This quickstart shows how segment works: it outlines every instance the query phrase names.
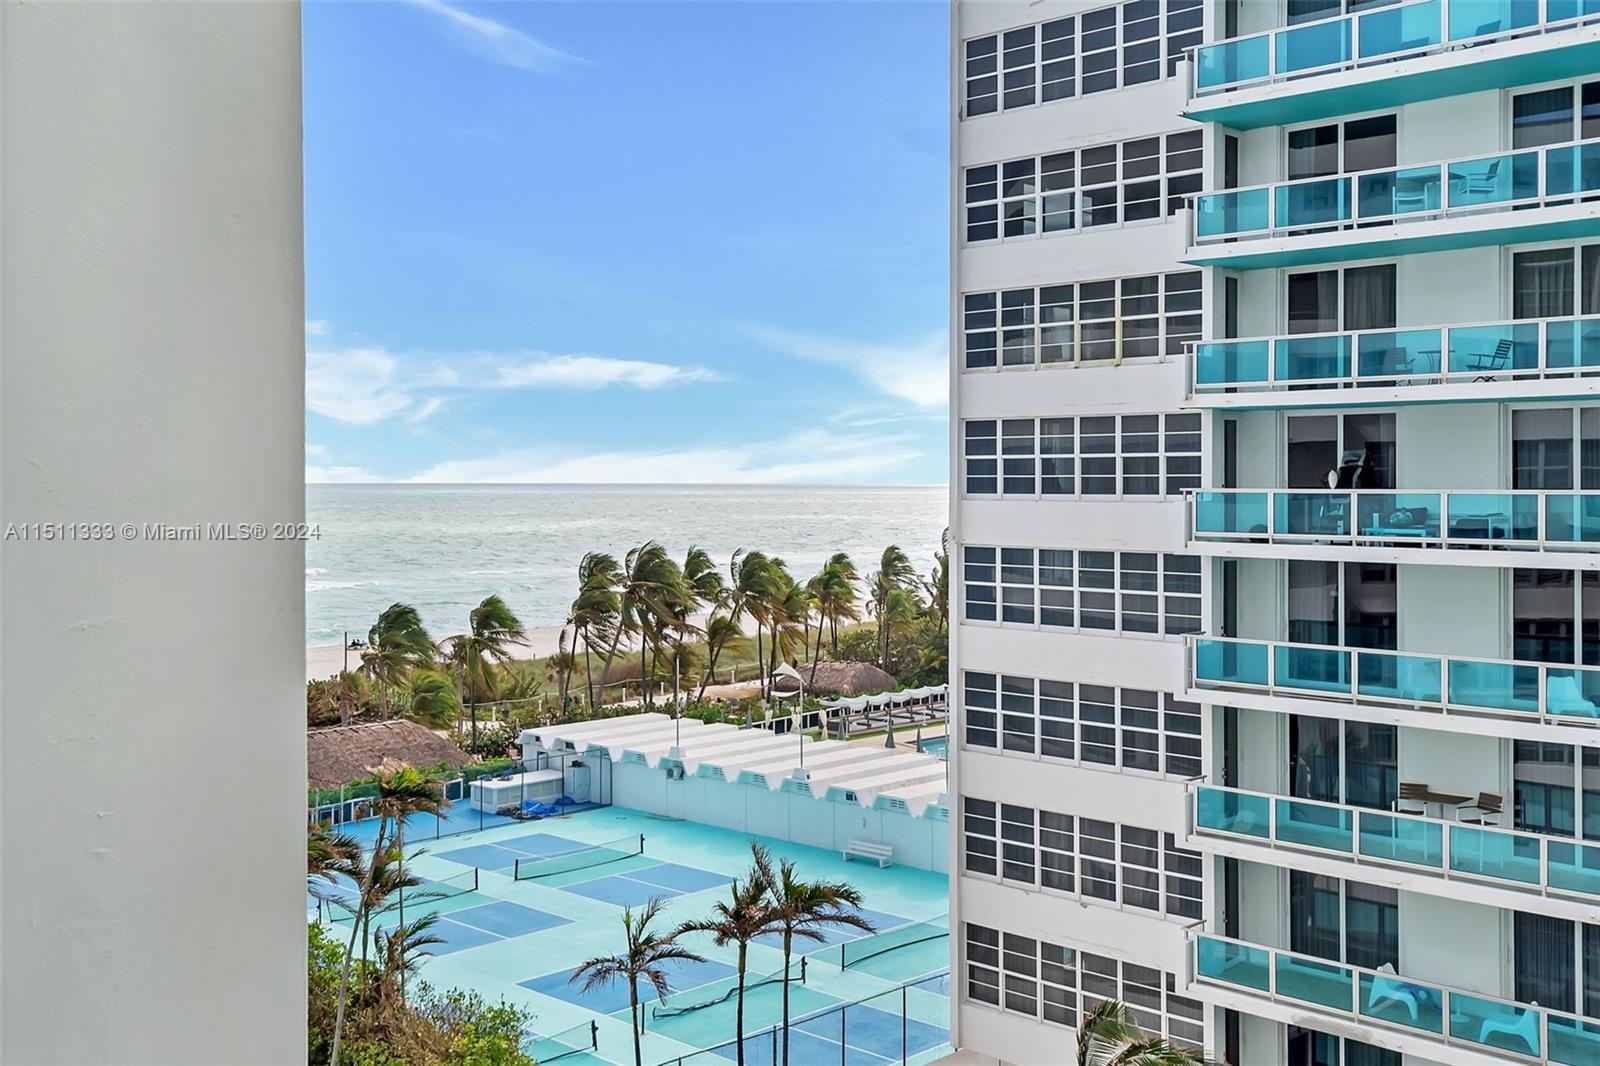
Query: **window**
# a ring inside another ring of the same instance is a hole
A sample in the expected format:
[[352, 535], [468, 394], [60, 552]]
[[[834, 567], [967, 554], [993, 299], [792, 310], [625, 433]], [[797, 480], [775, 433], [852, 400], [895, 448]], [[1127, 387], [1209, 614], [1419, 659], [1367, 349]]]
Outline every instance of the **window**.
[[970, 1000], [986, 1003], [996, 1006], [1000, 1006], [1000, 932], [994, 929], [967, 923], [966, 932], [965, 956], [967, 963], [967, 995]]
[[1174, 834], [1166, 833], [1163, 838], [1165, 882], [1164, 887], [1166, 913], [1186, 920], [1199, 921], [1203, 914], [1203, 859], [1200, 853], [1178, 847]]
[[1039, 816], [1040, 883], [1042, 887], [1069, 893], [1075, 891], [1074, 860], [1074, 816], [1041, 810]]
[[964, 426], [965, 493], [969, 495], [1040, 496], [1071, 496], [1077, 487], [1077, 452], [1083, 452], [1083, 492], [1088, 495], [1146, 495], [1177, 494], [1200, 486], [1201, 468], [1200, 416], [1196, 414], [1169, 414], [1066, 418], [968, 420]]
[[1037, 27], [1030, 26], [1007, 31], [1003, 35], [1002, 69], [1003, 73], [1003, 103], [1006, 110], [1031, 105], [1036, 99], [1037, 66], [1035, 48]]
[[1001, 828], [1002, 846], [1001, 875], [1003, 879], [1033, 884], [1036, 879], [1036, 869], [1034, 839], [1034, 812], [1032, 808], [1008, 804], [1001, 804], [1002, 820]]
[[970, 117], [992, 113], [998, 109], [998, 84], [996, 59], [997, 41], [995, 35], [965, 41], [965, 116]]
[[[1513, 606], [1511, 624], [1514, 659], [1525, 661], [1592, 665], [1600, 665], [1600, 573], [1570, 570], [1515, 568], [1512, 573]], [[1589, 686], [1587, 679], [1580, 677], [1578, 683], [1586, 690]]]
[[995, 803], [967, 796], [963, 798], [963, 828], [965, 839], [965, 868], [968, 872], [998, 877], [998, 827]]
[[1396, 115], [1390, 114], [1292, 130], [1287, 133], [1286, 177], [1291, 181], [1355, 172], [1391, 168], [1396, 165]]
[[1515, 94], [1512, 99], [1512, 148], [1518, 149], [1535, 147], [1600, 136], [1600, 82], [1589, 82], [1579, 85], [1570, 85]]
[[[1190, 778], [1202, 775], [1201, 707], [1167, 693], [968, 671], [963, 674], [966, 747], [1001, 751], [1006, 755], [1035, 757]], [[1336, 799], [1336, 795], [1310, 797]], [[1595, 799], [1600, 803], [1599, 782]]]
[[1290, 938], [1292, 951], [1375, 969], [1385, 966], [1398, 967], [1398, 893], [1393, 889], [1290, 870]]
[[1034, 605], [1036, 592], [1033, 549], [1024, 548], [1000, 548], [1001, 622], [1031, 624], [1035, 621]]
[[1041, 29], [1041, 99], [1047, 101], [1067, 98], [1075, 95], [1076, 68], [1076, 45], [1075, 18], [1069, 17], [1042, 24]]
[[1559, 490], [1577, 487], [1587, 490], [1600, 489], [1600, 408], [1567, 408], [1515, 409], [1512, 413], [1512, 448], [1513, 488]]
[[1073, 582], [1074, 551], [1020, 548], [963, 548], [963, 579], [966, 590], [965, 618], [970, 621], [994, 621], [996, 597], [995, 552], [999, 552], [998, 595], [1000, 623], [1072, 628], [1075, 607], [1078, 628], [1174, 636], [1199, 632], [1201, 589], [1199, 558], [1170, 554], [1081, 551], [1076, 553], [1076, 586]]
[[1007, 1010], [1036, 1017], [1038, 1010], [1037, 957], [1037, 940], [1006, 932], [1002, 935], [1003, 951], [1002, 961], [1004, 973], [1004, 1006]]
[[[1200, 339], [1201, 276], [1198, 270], [1084, 283], [964, 295], [962, 324], [964, 367], [968, 370], [1043, 366], [1181, 355], [1186, 345]], [[1045, 228], [1052, 226], [1051, 194], [1045, 194]]]
[[1117, 879], [1117, 827], [1115, 823], [1082, 817], [1079, 821], [1080, 866], [1081, 889], [1084, 896], [1115, 902], [1118, 896]]
[[[1368, 266], [1289, 274], [1287, 281], [1287, 327], [1290, 334], [1327, 333], [1348, 330], [1393, 329], [1397, 320], [1396, 268], [1394, 264], [1377, 264]], [[1321, 376], [1337, 376], [1338, 370], [1331, 370]]]
[[1184, 131], [1059, 153], [967, 168], [965, 172], [966, 242], [970, 244], [997, 239], [1035, 236], [1040, 231], [1050, 233], [1153, 220], [1173, 213], [1200, 190], [1203, 176], [1202, 134], [1198, 131]]
[[1082, 33], [1082, 60], [1083, 64], [1082, 93], [1086, 95], [1117, 88], [1117, 8], [1106, 8], [1084, 14], [1081, 19]]
[[970, 621], [994, 621], [997, 617], [996, 550], [992, 548], [968, 547], [963, 548], [964, 617]]
[[1124, 87], [1157, 80], [1162, 76], [1161, 24], [1161, 0], [1133, 0], [1121, 6], [1122, 56], [1122, 77]]

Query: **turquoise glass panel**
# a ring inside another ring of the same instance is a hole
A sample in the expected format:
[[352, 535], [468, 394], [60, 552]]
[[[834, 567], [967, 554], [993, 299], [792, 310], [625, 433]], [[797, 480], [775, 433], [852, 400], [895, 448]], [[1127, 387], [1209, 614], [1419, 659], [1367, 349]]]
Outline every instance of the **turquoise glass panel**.
[[1399, 540], [1428, 538], [1436, 539], [1440, 536], [1442, 495], [1435, 493], [1387, 492], [1359, 492], [1356, 497], [1356, 529], [1365, 537]]
[[1600, 1022], [1551, 1013], [1547, 1015], [1548, 1061], [1565, 1066], [1591, 1066], [1600, 1061]]
[[1220, 385], [1268, 382], [1269, 375], [1271, 343], [1268, 339], [1242, 342], [1204, 343], [1196, 347], [1196, 380], [1199, 385]]
[[1358, 1012], [1362, 1015], [1383, 1020], [1404, 1027], [1440, 1035], [1443, 1031], [1443, 990], [1401, 976], [1372, 973], [1359, 973]]
[[1196, 942], [1196, 970], [1199, 975], [1214, 980], [1264, 992], [1271, 988], [1270, 952], [1263, 949], [1221, 940], [1207, 936], [1199, 936]]
[[1276, 493], [1274, 500], [1273, 532], [1280, 535], [1337, 537], [1348, 535], [1351, 494], [1323, 492], [1283, 492]]
[[1351, 179], [1346, 176], [1276, 186], [1274, 190], [1275, 224], [1279, 229], [1312, 227], [1346, 221], [1351, 218], [1350, 185]]
[[1539, 194], [1537, 149], [1447, 164], [1448, 206], [1455, 208], [1505, 203], [1536, 198]]
[[1365, 13], [1358, 18], [1357, 33], [1358, 55], [1363, 59], [1419, 50], [1442, 44], [1442, 0], [1425, 0], [1419, 3], [1412, 3]]
[[1450, 826], [1450, 866], [1452, 870], [1477, 876], [1534, 885], [1541, 882], [1541, 851], [1539, 838], [1530, 835], [1499, 832], [1467, 826]]
[[1264, 492], [1224, 492], [1202, 491], [1196, 493], [1194, 498], [1195, 532], [1199, 534], [1237, 534], [1260, 533], [1263, 537], [1267, 534], [1268, 494]]
[[1452, 493], [1447, 494], [1447, 535], [1454, 540], [1517, 541], [1537, 541], [1540, 498], [1534, 493]]
[[1332, 807], [1280, 798], [1276, 803], [1277, 837], [1281, 842], [1348, 854], [1353, 849], [1353, 811], [1344, 808]]
[[1600, 13], [1600, 0], [1547, 0], [1546, 9], [1547, 22], [1555, 22]]
[[1600, 319], [1594, 318], [1555, 320], [1547, 323], [1545, 360], [1548, 367], [1559, 368], [1600, 367]]
[[1553, 890], [1600, 898], [1600, 847], [1551, 839], [1546, 842], [1548, 854], [1548, 884]]
[[1352, 18], [1344, 18], [1314, 23], [1277, 32], [1276, 73], [1286, 74], [1315, 69], [1348, 62], [1351, 57]]
[[1600, 543], [1600, 494], [1585, 493], [1574, 495], [1553, 495], [1546, 498], [1546, 540], [1555, 543]]
[[1325, 1007], [1347, 1014], [1352, 1010], [1353, 985], [1352, 971], [1348, 968], [1317, 960], [1280, 953], [1274, 959], [1276, 974], [1276, 990], [1277, 996]]
[[1359, 334], [1356, 339], [1358, 374], [1361, 378], [1393, 379], [1416, 375], [1436, 375], [1442, 371], [1443, 331], [1436, 329], [1422, 329]]
[[1600, 670], [1577, 668], [1559, 669], [1554, 668], [1546, 670], [1546, 710], [1550, 715], [1580, 718], [1600, 718]]
[[1261, 643], [1248, 643], [1202, 639], [1196, 643], [1196, 680], [1221, 683], [1266, 686], [1269, 680], [1268, 671], [1269, 646]]
[[1279, 338], [1274, 343], [1276, 376], [1280, 381], [1297, 382], [1348, 378], [1350, 373], [1351, 336], [1342, 334]]
[[1540, 0], [1453, 0], [1450, 6], [1449, 23], [1449, 40], [1456, 41], [1499, 34], [1538, 23]]
[[1361, 810], [1359, 815], [1358, 848], [1362, 857], [1405, 863], [1438, 870], [1443, 868], [1443, 827], [1440, 823]]
[[1412, 703], [1437, 704], [1442, 703], [1442, 658], [1366, 650], [1361, 650], [1356, 654], [1358, 693], [1370, 697]]
[[1270, 820], [1271, 814], [1269, 797], [1245, 794], [1214, 787], [1200, 787], [1196, 797], [1196, 825], [1201, 828], [1269, 840], [1271, 833]]
[[1197, 235], [1201, 237], [1214, 237], [1269, 229], [1271, 219], [1270, 208], [1271, 200], [1269, 188], [1252, 189], [1209, 194], [1198, 197], [1196, 203], [1196, 219]]
[[1537, 667], [1508, 663], [1460, 661], [1451, 661], [1448, 665], [1448, 700], [1452, 705], [1500, 711], [1534, 714], [1539, 712], [1539, 672]]
[[1452, 1039], [1538, 1058], [1541, 1054], [1543, 1027], [1542, 1011], [1529, 1007], [1520, 1007], [1476, 997], [1460, 992], [1452, 992], [1450, 996], [1450, 1034]]
[[1508, 372], [1537, 370], [1539, 363], [1539, 328], [1536, 322], [1523, 322], [1465, 327], [1454, 327], [1448, 330], [1448, 370], [1455, 374], [1470, 374], [1487, 377]]
[[1442, 207], [1442, 168], [1436, 165], [1400, 169], [1359, 175], [1356, 180], [1357, 214], [1360, 219], [1373, 219], [1424, 212], [1438, 212]]
[[1263, 35], [1218, 43], [1201, 48], [1197, 53], [1197, 86], [1201, 91], [1266, 78], [1271, 74], [1270, 35]]
[[1592, 141], [1577, 145], [1546, 149], [1546, 193], [1552, 197], [1600, 189], [1600, 141]]
[[1275, 684], [1281, 687], [1340, 693], [1350, 693], [1349, 652], [1337, 649], [1278, 646], [1275, 655]]

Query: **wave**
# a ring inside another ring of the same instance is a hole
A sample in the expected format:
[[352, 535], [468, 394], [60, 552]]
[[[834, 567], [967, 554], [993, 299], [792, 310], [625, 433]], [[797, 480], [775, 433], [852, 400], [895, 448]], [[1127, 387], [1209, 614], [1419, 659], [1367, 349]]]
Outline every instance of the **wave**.
[[380, 583], [376, 581], [319, 581], [308, 580], [305, 585], [308, 593], [375, 586]]
[[317, 567], [309, 567], [305, 569], [305, 575], [308, 577], [322, 576], [328, 573], [328, 569]]

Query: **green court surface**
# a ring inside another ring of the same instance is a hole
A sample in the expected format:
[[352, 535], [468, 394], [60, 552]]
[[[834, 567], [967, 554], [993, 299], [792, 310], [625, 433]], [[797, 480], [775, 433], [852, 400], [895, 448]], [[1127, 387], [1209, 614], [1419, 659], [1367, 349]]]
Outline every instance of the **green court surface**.
[[[422, 978], [438, 988], [464, 988], [528, 1007], [533, 1013], [531, 1051], [565, 1066], [631, 1066], [633, 1051], [623, 984], [585, 994], [568, 979], [579, 962], [621, 950], [623, 908], [663, 899], [662, 928], [705, 916], [749, 865], [750, 835], [610, 806], [529, 824], [513, 823], [431, 842], [410, 864], [416, 875], [454, 887], [470, 884], [476, 868], [476, 889], [424, 904], [407, 902], [406, 919], [421, 908], [439, 912], [446, 942], [422, 967]], [[948, 968], [948, 881], [942, 874], [893, 866], [884, 869], [844, 861], [837, 853], [754, 837], [797, 865], [801, 878], [848, 881], [864, 894], [864, 913], [878, 932], [832, 931], [826, 944], [797, 946], [790, 989], [791, 1047], [804, 1046], [806, 1057], [790, 1056], [795, 1066], [862, 1065], [929, 1061], [944, 1045], [948, 1018], [947, 981], [932, 976]], [[646, 1018], [644, 1063], [732, 1061], [736, 949], [695, 934], [683, 942], [708, 961], [673, 968], [667, 1003], [642, 989]], [[752, 1064], [760, 1059], [754, 1040], [781, 1021], [781, 985], [757, 980], [782, 971], [782, 949], [763, 940], [750, 947], [744, 1025]], [[646, 837], [642, 855], [619, 842]], [[514, 879], [519, 858], [535, 876]], [[800, 952], [807, 952], [804, 983], [799, 982]]]

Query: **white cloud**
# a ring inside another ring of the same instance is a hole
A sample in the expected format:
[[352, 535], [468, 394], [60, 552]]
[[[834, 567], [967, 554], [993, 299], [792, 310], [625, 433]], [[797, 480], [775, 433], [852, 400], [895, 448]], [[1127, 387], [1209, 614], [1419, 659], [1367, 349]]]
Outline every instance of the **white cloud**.
[[768, 327], [751, 327], [747, 331], [751, 336], [795, 358], [836, 367], [849, 371], [886, 395], [924, 407], [944, 406], [949, 398], [948, 337], [941, 331], [903, 345], [860, 343], [809, 335]]
[[308, 442], [305, 446], [305, 453], [308, 457], [325, 458], [329, 453], [327, 447], [323, 445]]
[[567, 65], [581, 60], [504, 23], [472, 13], [440, 0], [409, 0], [413, 5], [438, 16], [445, 21], [456, 39], [485, 58], [504, 65], [540, 73], [551, 73]]
[[406, 480], [427, 483], [533, 483], [556, 484], [634, 483], [669, 484], [881, 483], [884, 477], [921, 458], [921, 451], [907, 437], [876, 434], [853, 434], [810, 431], [775, 440], [747, 442], [735, 445], [708, 444], [649, 451], [613, 451], [580, 453], [558, 449], [520, 449], [479, 458], [442, 462]]
[[400, 417], [417, 424], [445, 407], [451, 393], [529, 388], [588, 390], [616, 387], [653, 390], [722, 379], [707, 368], [578, 354], [524, 353], [394, 353], [380, 347], [311, 350], [307, 351], [306, 406], [318, 414], [347, 424], [370, 425]]
[[613, 386], [627, 386], [645, 390], [653, 390], [675, 385], [704, 381], [718, 380], [718, 376], [706, 369], [697, 367], [682, 367], [647, 361], [614, 359], [581, 355], [558, 355], [502, 365], [498, 369], [496, 384], [503, 388], [546, 387], [589, 390]]
[[305, 479], [307, 483], [360, 483], [375, 482], [383, 480], [363, 468], [354, 466], [322, 466], [308, 464], [305, 468]]
[[322, 337], [327, 335], [329, 327], [327, 320], [318, 320], [308, 319], [305, 323], [305, 332], [308, 337]]

